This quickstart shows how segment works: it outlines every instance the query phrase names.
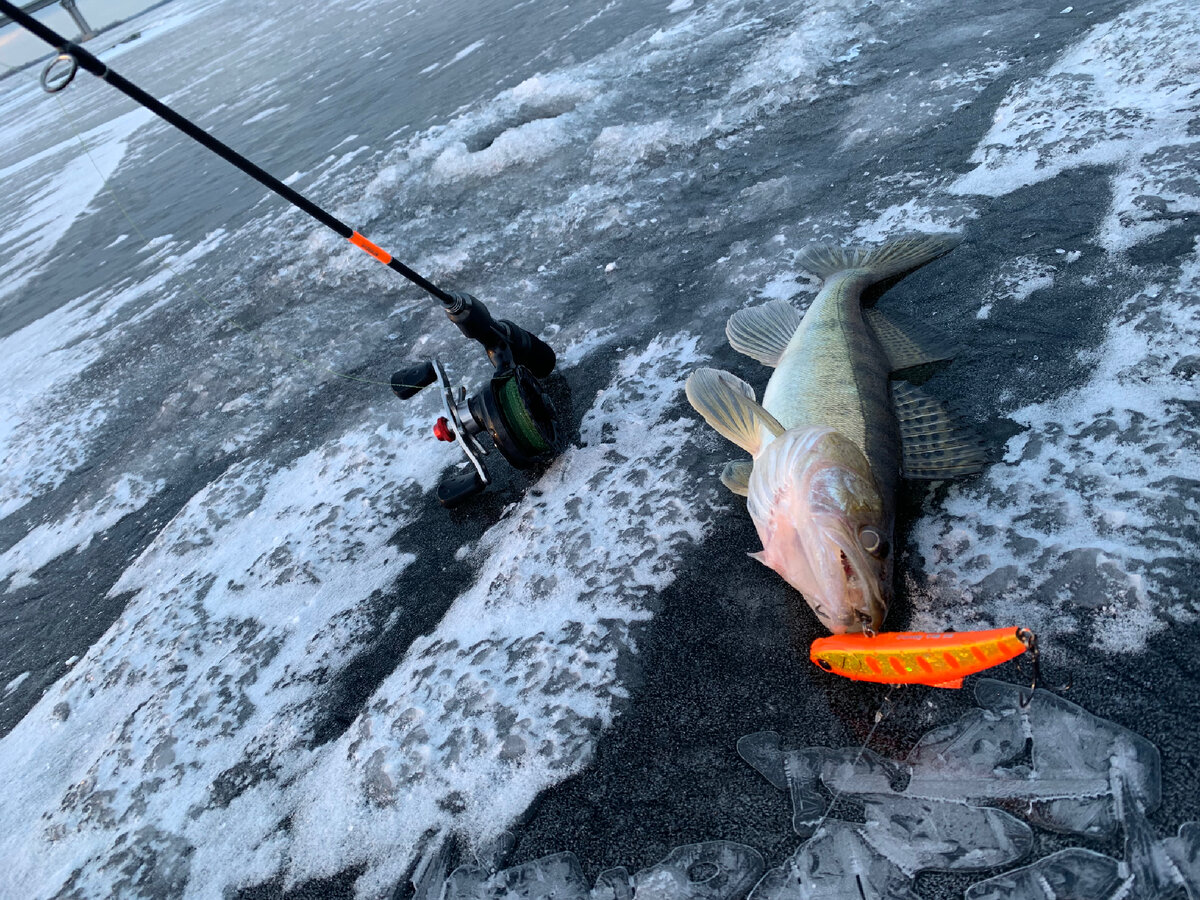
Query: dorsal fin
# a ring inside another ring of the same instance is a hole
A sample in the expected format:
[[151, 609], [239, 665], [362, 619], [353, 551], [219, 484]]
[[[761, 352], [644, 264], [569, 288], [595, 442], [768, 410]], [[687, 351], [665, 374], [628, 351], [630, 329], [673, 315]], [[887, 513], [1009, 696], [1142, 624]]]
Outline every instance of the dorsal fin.
[[709, 368], [699, 368], [690, 375], [686, 384], [686, 394], [691, 404], [717, 432], [755, 456], [772, 437], [783, 433], [783, 426], [754, 399], [754, 392], [750, 385], [728, 372]]
[[916, 387], [902, 382], [893, 382], [891, 388], [902, 441], [902, 468], [904, 477], [919, 480], [946, 480], [978, 472], [987, 461], [980, 439], [973, 431], [955, 423], [943, 404]]
[[733, 349], [771, 367], [775, 367], [801, 321], [801, 315], [790, 303], [776, 300], [761, 306], [739, 310], [729, 318], [726, 328], [726, 335]]
[[929, 328], [905, 320], [892, 313], [884, 313], [877, 308], [864, 309], [864, 315], [880, 345], [887, 355], [891, 372], [952, 359], [955, 354], [954, 348], [941, 339], [931, 334]]
[[749, 460], [737, 460], [728, 462], [725, 466], [720, 476], [721, 482], [733, 493], [746, 498], [749, 492], [749, 480], [754, 464]]

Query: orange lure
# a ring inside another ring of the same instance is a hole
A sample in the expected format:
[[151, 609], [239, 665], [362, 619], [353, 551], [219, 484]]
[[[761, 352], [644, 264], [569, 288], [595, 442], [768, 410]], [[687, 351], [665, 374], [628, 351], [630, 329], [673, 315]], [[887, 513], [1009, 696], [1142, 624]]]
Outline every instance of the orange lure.
[[810, 659], [823, 670], [856, 680], [892, 684], [921, 684], [945, 688], [961, 688], [964, 677], [993, 667], [1018, 656], [1035, 645], [1033, 635], [1028, 629], [1009, 627], [982, 631], [953, 633], [888, 632], [869, 637], [862, 633], [835, 635], [815, 640], [811, 646]]

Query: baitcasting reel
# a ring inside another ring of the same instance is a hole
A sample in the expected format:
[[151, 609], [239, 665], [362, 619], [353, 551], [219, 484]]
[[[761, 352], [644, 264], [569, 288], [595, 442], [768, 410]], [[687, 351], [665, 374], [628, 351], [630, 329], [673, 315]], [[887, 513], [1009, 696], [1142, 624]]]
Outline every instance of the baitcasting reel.
[[462, 473], [448, 478], [436, 490], [439, 501], [450, 509], [484, 490], [491, 481], [481, 458], [489, 453], [478, 439], [486, 431], [498, 452], [515, 468], [529, 469], [561, 452], [563, 439], [557, 424], [555, 407], [538, 379], [550, 375], [557, 361], [553, 350], [536, 336], [506, 320], [494, 320], [484, 304], [468, 294], [452, 293], [454, 303], [446, 306], [448, 317], [467, 337], [482, 343], [496, 371], [486, 388], [469, 398], [463, 386], [455, 392], [439, 359], [422, 361], [395, 373], [391, 380], [393, 392], [405, 401], [436, 380], [441, 390], [445, 415], [438, 419], [432, 432], [441, 441], [457, 441], [471, 466]]

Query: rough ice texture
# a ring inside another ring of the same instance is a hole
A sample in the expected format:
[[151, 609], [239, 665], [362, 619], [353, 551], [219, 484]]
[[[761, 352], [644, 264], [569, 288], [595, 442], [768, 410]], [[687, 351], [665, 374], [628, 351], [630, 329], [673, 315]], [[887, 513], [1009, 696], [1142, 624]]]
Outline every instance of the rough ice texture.
[[[998, 806], [1043, 827], [1083, 835], [1124, 835], [1126, 848], [1123, 862], [1083, 848], [1071, 848], [974, 885], [966, 894], [972, 900], [1037, 897], [1060, 900], [1106, 897], [1156, 898], [1182, 888], [1190, 899], [1200, 897], [1200, 823], [1185, 823], [1176, 836], [1160, 841], [1144, 818], [1160, 801], [1159, 751], [1145, 739], [1042, 690], [1033, 691], [989, 679], [978, 680], [975, 693], [981, 708], [925, 735], [902, 764], [887, 760], [865, 748], [783, 750], [779, 736], [769, 732], [744, 737], [737, 746], [742, 757], [779, 789], [790, 791], [798, 833], [807, 838], [785, 865], [769, 871], [751, 894], [752, 900], [805, 900], [822, 897], [880, 896], [915, 899], [913, 877], [922, 870], [973, 871], [1014, 863], [1027, 855], [1034, 842], [1029, 826]], [[838, 802], [851, 795], [863, 803], [863, 824], [840, 821]], [[834, 806], [828, 806], [819, 784], [833, 794]]]
[[[1180, 266], [1122, 299], [1101, 345], [1085, 355], [1095, 369], [1088, 383], [1050, 400], [1004, 412], [1025, 430], [1009, 441], [1003, 461], [989, 467], [980, 480], [953, 487], [942, 506], [917, 522], [912, 537], [927, 577], [912, 584], [917, 628], [1018, 623], [1032, 628], [1082, 630], [1104, 651], [1138, 651], [1150, 636], [1176, 622], [1193, 622], [1200, 613], [1185, 562], [1200, 538], [1200, 446], [1195, 442], [1195, 392], [1200, 366], [1200, 246]], [[1200, 180], [1184, 162], [1200, 152], [1200, 136], [1191, 125], [1200, 78], [1190, 61], [1200, 50], [1200, 26], [1189, 3], [1152, 0], [1093, 30], [1045, 75], [1015, 86], [974, 155], [979, 165], [951, 187], [957, 194], [1004, 194], [1078, 166], [1109, 165], [1113, 204], [1094, 240], [1112, 251], [1122, 251], [1168, 228], [1178, 217], [1200, 212]], [[1042, 288], [1041, 302], [1054, 302], [1049, 272], [1018, 271], [1009, 290], [1014, 298]], [[996, 297], [988, 297], [979, 314], [991, 317]], [[1061, 254], [1068, 265], [1079, 251]]]
[[[494, 838], [527, 807], [539, 790], [582, 769], [626, 694], [617, 665], [633, 648], [635, 626], [651, 617], [655, 595], [676, 578], [672, 558], [704, 534], [704, 508], [695, 479], [672, 464], [696, 423], [669, 414], [689, 368], [699, 359], [693, 337], [662, 338], [622, 361], [617, 376], [585, 417], [580, 432], [584, 444], [556, 462], [533, 491], [487, 534], [477, 551], [486, 553], [475, 585], [455, 601], [432, 635], [417, 640], [349, 729], [297, 787], [304, 800], [293, 821], [294, 851], [307, 862], [305, 874], [333, 872], [360, 861], [370, 863], [359, 889], [379, 891], [403, 874], [409, 862], [395, 847], [416, 846], [429, 829], [458, 834], [475, 846]], [[664, 391], [642, 393], [646, 383], [668, 386]]]
[[[361, 889], [372, 894], [401, 876], [429, 829], [486, 841], [522, 812], [540, 789], [584, 767], [624, 692], [616, 666], [632, 646], [634, 626], [651, 615], [655, 595], [676, 577], [671, 557], [703, 536], [701, 488], [672, 462], [696, 424], [667, 414], [696, 355], [695, 339], [676, 335], [630, 355], [582, 423], [585, 446], [571, 450], [550, 469], [536, 490], [483, 538], [477, 585], [456, 600], [435, 631], [414, 644], [342, 738], [320, 748], [310, 744], [324, 689], [365, 644], [371, 595], [392, 583], [412, 560], [387, 545], [437, 479], [447, 458], [441, 446], [417, 439], [431, 410], [418, 403], [403, 427], [361, 426], [280, 470], [260, 461], [236, 465], [192, 499], [112, 589], [133, 595], [115, 626], [0, 744], [0, 766], [22, 774], [0, 813], [0, 856], [16, 861], [0, 875], [0, 895], [29, 896], [61, 888], [133, 894], [204, 893], [286, 874], [297, 881], [367, 862]], [[675, 388], [643, 394], [647, 380]]]
[[977, 623], [1017, 623], [1032, 628], [1087, 628], [1100, 649], [1134, 651], [1151, 635], [1177, 621], [1195, 621], [1198, 612], [1193, 586], [1182, 579], [1183, 561], [1200, 539], [1200, 449], [1195, 440], [1194, 396], [1200, 335], [1200, 252], [1196, 250], [1172, 284], [1153, 285], [1127, 298], [1110, 325], [1105, 342], [1086, 356], [1095, 363], [1089, 382], [1050, 401], [1024, 406], [1008, 415], [1026, 430], [1009, 441], [1004, 459], [988, 468], [980, 480], [953, 487], [941, 508], [918, 522], [912, 534], [929, 580], [916, 586], [916, 626], [933, 630]]
[[1097, 27], [1043, 75], [1014, 86], [995, 116], [995, 123], [972, 157], [980, 166], [957, 181], [956, 192], [1000, 195], [1081, 165], [1113, 165], [1114, 203], [1101, 237], [1107, 247], [1118, 251], [1165, 229], [1177, 216], [1200, 211], [1200, 185], [1194, 164], [1198, 134], [1189, 126], [1195, 115], [1196, 58], [1200, 53], [1200, 27], [1188, 0], [1150, 0]]

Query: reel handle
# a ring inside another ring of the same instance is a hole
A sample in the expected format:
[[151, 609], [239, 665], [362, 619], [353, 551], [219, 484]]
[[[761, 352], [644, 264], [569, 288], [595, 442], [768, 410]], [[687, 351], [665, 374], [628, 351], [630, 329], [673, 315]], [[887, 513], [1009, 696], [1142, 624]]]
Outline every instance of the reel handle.
[[391, 387], [396, 396], [403, 400], [407, 400], [413, 397], [422, 389], [433, 383], [438, 377], [432, 360], [425, 360], [408, 367], [393, 374], [391, 378]]

